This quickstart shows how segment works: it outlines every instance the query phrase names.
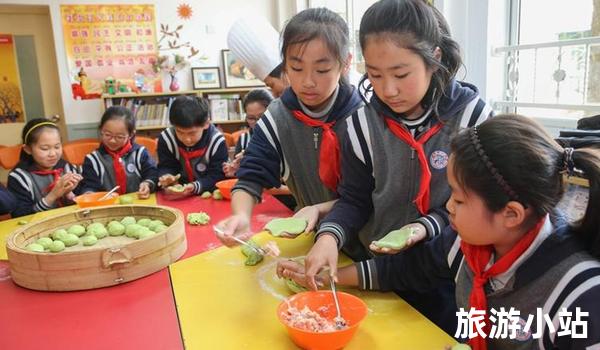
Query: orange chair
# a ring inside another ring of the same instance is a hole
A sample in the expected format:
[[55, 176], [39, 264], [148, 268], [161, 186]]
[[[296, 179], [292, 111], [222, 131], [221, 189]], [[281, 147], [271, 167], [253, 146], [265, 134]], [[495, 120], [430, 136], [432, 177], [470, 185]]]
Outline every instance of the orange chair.
[[17, 164], [19, 162], [21, 149], [22, 149], [22, 144], [11, 146], [7, 146], [0, 149], [0, 166], [5, 169], [12, 170]]
[[242, 134], [247, 133], [248, 131], [247, 129], [243, 129], [241, 130], [236, 131], [232, 134], [234, 141], [234, 146], [237, 145], [238, 141]]
[[68, 162], [76, 166], [82, 166], [86, 156], [86, 155], [91, 153], [99, 147], [99, 141], [95, 140], [94, 142], [83, 142], [67, 143], [63, 145], [63, 158]]
[[157, 152], [157, 146], [158, 140], [154, 138], [145, 137], [141, 136], [136, 136], [135, 141], [137, 143], [145, 147], [153, 158], [158, 161]]
[[228, 148], [231, 147], [235, 147], [236, 144], [234, 138], [232, 134], [224, 132], [223, 135], [224, 137]]

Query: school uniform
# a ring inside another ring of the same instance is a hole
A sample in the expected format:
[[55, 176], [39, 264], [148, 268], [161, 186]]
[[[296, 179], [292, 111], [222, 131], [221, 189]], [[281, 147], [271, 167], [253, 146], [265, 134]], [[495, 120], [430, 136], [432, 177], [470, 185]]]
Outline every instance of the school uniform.
[[13, 194], [9, 191], [2, 185], [0, 185], [0, 215], [8, 214], [12, 212], [16, 207], [17, 205], [16, 199]]
[[[39, 170], [35, 164], [31, 161], [22, 160], [17, 165], [9, 174], [7, 184], [7, 188], [14, 196], [18, 204], [11, 213], [12, 217], [17, 217], [73, 204], [72, 200], [65, 197], [58, 199], [53, 205], [49, 205], [44, 198], [53, 188], [57, 180], [66, 173], [78, 173], [77, 168], [61, 159], [53, 169], [47, 171]], [[73, 193], [79, 193], [76, 188]]]
[[[460, 129], [479, 124], [492, 115], [492, 108], [480, 98], [476, 88], [470, 84], [453, 81], [439, 104], [437, 115], [431, 108], [427, 109], [416, 124], [395, 113], [374, 94], [369, 104], [355, 112], [346, 120], [347, 136], [342, 147], [342, 180], [338, 188], [340, 198], [331, 211], [320, 223], [317, 236], [325, 232], [333, 233], [337, 239], [339, 248], [356, 261], [373, 255], [367, 248], [371, 242], [412, 222], [422, 223], [426, 227], [429, 238], [437, 236], [448, 223], [445, 204], [451, 193], [446, 177], [446, 169], [450, 152], [450, 140]], [[430, 173], [430, 181], [422, 183], [424, 175], [423, 162]], [[422, 158], [416, 150], [417, 146], [423, 148]], [[409, 141], [422, 144], [410, 146]]]
[[273, 101], [254, 129], [252, 137], [236, 174], [239, 179], [232, 191], [245, 191], [254, 197], [260, 203], [263, 188], [279, 188], [284, 182], [294, 196], [299, 208], [331, 200], [337, 197], [337, 186], [340, 171], [338, 158], [339, 152], [339, 141], [345, 139], [344, 128], [341, 121], [362, 105], [362, 100], [354, 87], [340, 83], [329, 103], [322, 111], [314, 113], [300, 102], [291, 88], [286, 89], [281, 98]]
[[86, 156], [82, 169], [82, 174], [83, 178], [81, 188], [82, 193], [88, 192], [109, 191], [117, 185], [119, 185], [118, 193], [122, 194], [127, 193], [137, 192], [141, 183], [144, 182], [148, 183], [151, 192], [155, 191], [157, 183], [157, 170], [156, 163], [145, 147], [135, 143], [131, 143], [124, 146], [125, 147], [115, 153], [107, 149], [102, 143], [97, 150]]
[[235, 149], [235, 155], [239, 154], [240, 152], [245, 151], [248, 146], [249, 143], [253, 133], [253, 129], [249, 129], [248, 131], [241, 134], [236, 144]]
[[205, 191], [213, 191], [215, 188], [215, 183], [225, 178], [222, 168], [222, 164], [228, 161], [227, 147], [223, 135], [212, 123], [204, 132], [200, 140], [193, 147], [188, 147], [178, 140], [173, 127], [168, 128], [161, 132], [158, 141], [157, 152], [159, 160], [158, 167], [158, 173], [159, 179], [162, 175], [169, 174], [174, 175], [181, 174], [181, 183], [193, 183], [193, 194], [200, 194]]
[[[560, 222], [553, 222], [548, 216], [544, 221], [541, 229], [530, 245], [510, 266], [506, 271], [488, 280], [484, 286], [487, 303], [487, 315], [493, 307], [497, 312], [503, 307], [507, 312], [512, 308], [520, 312], [518, 324], [523, 327], [531, 314], [535, 319], [528, 333], [521, 327], [515, 339], [486, 339], [488, 350], [553, 349], [597, 349], [600, 345], [600, 313], [597, 308], [600, 297], [600, 262], [588, 253], [568, 226]], [[443, 233], [426, 242], [399, 254], [379, 257], [356, 264], [358, 270], [359, 284], [362, 289], [386, 291], [393, 290], [428, 290], [449, 279], [454, 280], [456, 291], [456, 301], [459, 308], [470, 310], [469, 297], [473, 288], [474, 274], [461, 247], [461, 238], [448, 226]], [[564, 308], [573, 314], [571, 320], [575, 321], [576, 309], [590, 313], [581, 320], [587, 322], [587, 338], [573, 339], [569, 336], [558, 336], [560, 325], [559, 311]], [[552, 320], [553, 333], [546, 323], [542, 321], [543, 330], [537, 327], [538, 308]], [[492, 256], [490, 264], [496, 260]]]

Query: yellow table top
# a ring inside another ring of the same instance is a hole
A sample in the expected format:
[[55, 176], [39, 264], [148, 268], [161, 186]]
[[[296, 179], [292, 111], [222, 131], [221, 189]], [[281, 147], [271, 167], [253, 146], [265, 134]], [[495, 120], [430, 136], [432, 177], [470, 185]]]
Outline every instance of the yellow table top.
[[[18, 222], [27, 221], [27, 223], [32, 223], [53, 216], [69, 213], [81, 209], [76, 205], [69, 206], [45, 211], [0, 222], [0, 260], [8, 260], [6, 249], [6, 241], [12, 232], [21, 227]], [[155, 194], [151, 194], [150, 198], [143, 200], [137, 199], [134, 195], [134, 204], [156, 205], [156, 198]]]
[[[296, 348], [276, 315], [276, 309], [281, 300], [291, 294], [282, 280], [278, 279], [275, 274], [276, 259], [268, 258], [254, 267], [244, 266], [245, 258], [238, 248], [221, 247], [178, 262], [170, 266], [171, 276], [182, 333], [186, 349], [285, 349]], [[366, 292], [353, 289], [342, 289], [362, 298], [368, 305], [369, 313], [346, 349], [380, 349], [387, 348], [410, 349], [440, 349], [455, 343], [453, 339], [393, 293]], [[269, 240], [275, 240], [281, 249], [283, 257], [293, 257], [305, 255], [312, 244], [312, 237], [304, 235], [293, 240], [273, 238], [265, 232], [255, 237], [262, 244]], [[346, 259], [341, 264], [346, 264], [350, 261]]]

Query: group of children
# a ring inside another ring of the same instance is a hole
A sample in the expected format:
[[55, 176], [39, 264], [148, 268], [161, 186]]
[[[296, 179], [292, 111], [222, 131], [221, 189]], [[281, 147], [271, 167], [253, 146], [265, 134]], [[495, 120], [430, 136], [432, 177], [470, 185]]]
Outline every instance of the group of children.
[[[438, 10], [423, 0], [381, 0], [370, 7], [362, 18], [359, 35], [366, 71], [358, 91], [344, 80], [351, 61], [347, 26], [341, 17], [325, 8], [303, 10], [291, 19], [283, 30], [281, 50], [283, 71], [290, 85], [267, 109], [255, 128], [236, 173], [239, 180], [233, 190], [230, 216], [218, 224], [222, 230], [217, 235], [226, 246], [236, 245], [232, 235], [247, 240], [253, 207], [260, 201], [263, 189], [287, 185], [296, 198], [299, 209], [294, 216], [308, 219], [307, 232], [316, 231], [315, 240], [302, 265], [294, 261], [279, 261], [277, 274], [313, 289], [333, 278], [342, 284], [371, 290], [396, 291], [444, 327], [451, 318], [456, 326], [458, 308], [483, 311], [484, 332], [491, 329], [490, 310], [513, 309], [521, 312], [518, 337], [488, 338], [480, 334], [468, 341], [476, 349], [590, 349], [600, 346], [600, 314], [594, 305], [600, 294], [600, 225], [599, 218], [600, 150], [590, 149], [562, 149], [534, 120], [516, 115], [493, 116], [492, 109], [478, 94], [477, 88], [454, 78], [461, 65], [459, 45], [451, 38], [446, 21]], [[590, 181], [590, 198], [585, 216], [579, 223], [566, 223], [555, 209], [564, 191], [563, 174], [571, 174], [577, 167]], [[373, 242], [402, 227], [413, 230], [404, 249], [379, 248]], [[562, 316], [569, 313], [575, 318], [578, 311], [586, 313], [586, 337], [579, 337], [573, 332], [556, 334], [559, 324], [565, 326]], [[551, 324], [541, 322], [527, 330], [522, 327], [539, 308]], [[356, 263], [337, 270], [338, 253], [340, 249]], [[438, 312], [427, 307], [441, 302]], [[445, 329], [453, 335], [456, 329]]]

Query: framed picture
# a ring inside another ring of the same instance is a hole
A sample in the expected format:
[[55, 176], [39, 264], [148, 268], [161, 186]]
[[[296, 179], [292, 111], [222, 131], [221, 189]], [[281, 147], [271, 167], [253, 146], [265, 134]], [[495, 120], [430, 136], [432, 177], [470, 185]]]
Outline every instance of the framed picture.
[[219, 67], [192, 67], [192, 75], [193, 89], [195, 90], [208, 89], [221, 88], [221, 83], [220, 76]]
[[254, 76], [251, 71], [241, 63], [230, 50], [226, 49], [222, 51], [222, 61], [224, 72], [224, 82], [226, 88], [249, 87], [264, 87], [265, 85], [262, 81]]

